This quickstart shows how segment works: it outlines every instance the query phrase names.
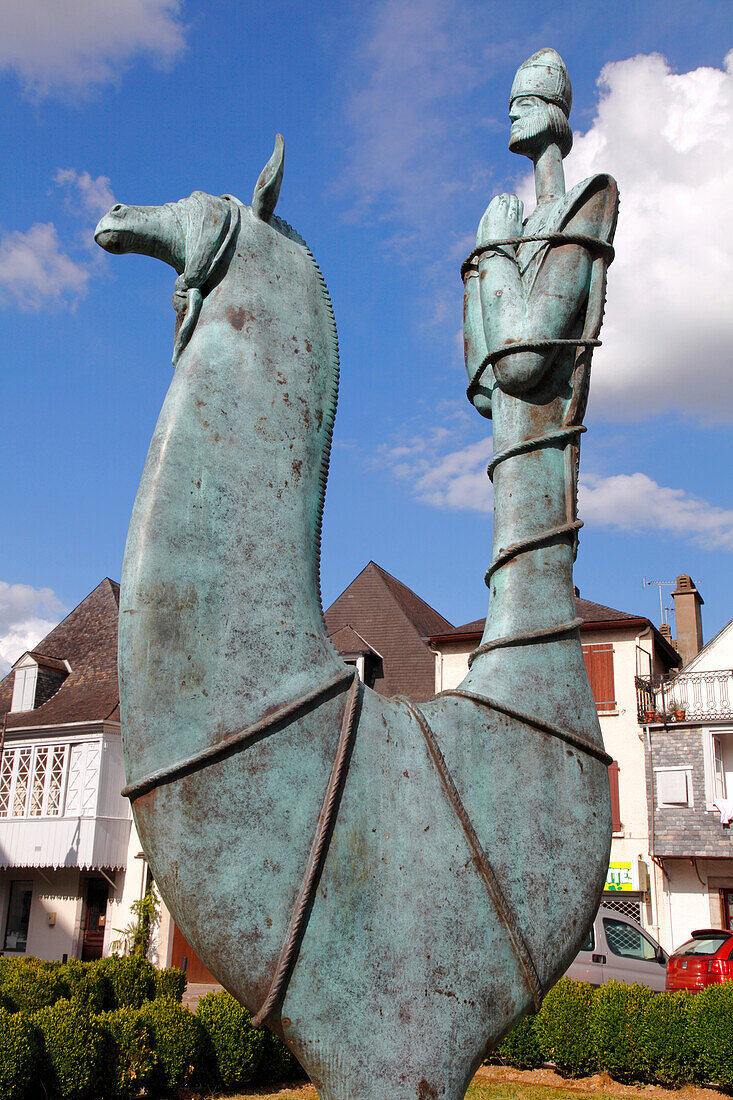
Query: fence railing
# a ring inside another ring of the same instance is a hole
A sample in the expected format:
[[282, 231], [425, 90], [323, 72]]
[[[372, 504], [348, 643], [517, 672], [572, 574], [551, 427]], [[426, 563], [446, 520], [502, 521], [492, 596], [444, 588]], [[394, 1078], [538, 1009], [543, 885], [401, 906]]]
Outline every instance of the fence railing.
[[671, 679], [653, 679], [636, 678], [637, 709], [639, 721], [644, 724], [666, 721], [733, 720], [733, 670], [715, 671], [683, 674]]

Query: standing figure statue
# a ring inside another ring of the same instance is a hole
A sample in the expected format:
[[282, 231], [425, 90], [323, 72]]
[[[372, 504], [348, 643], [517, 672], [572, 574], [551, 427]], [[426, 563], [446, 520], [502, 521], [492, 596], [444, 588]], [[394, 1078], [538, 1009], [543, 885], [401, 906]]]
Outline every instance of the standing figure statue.
[[275, 213], [284, 171], [282, 137], [256, 183], [251, 203], [199, 193], [161, 207], [115, 205], [97, 226], [97, 243], [112, 253], [138, 252], [162, 259], [175, 269], [175, 372], [152, 439], [129, 528], [120, 595], [119, 671], [123, 749], [136, 827], [162, 896], [189, 943], [222, 984], [287, 1043], [304, 1065], [323, 1100], [461, 1100], [484, 1054], [527, 1012], [535, 1009], [582, 945], [603, 889], [610, 846], [608, 763], [583, 660], [573, 600], [576, 468], [591, 351], [597, 339], [616, 210], [615, 185], [603, 175], [564, 194], [561, 159], [569, 146], [570, 83], [558, 55], [546, 50], [519, 69], [512, 98], [512, 147], [536, 160], [539, 209], [524, 226], [519, 201], [502, 195], [488, 209], [466, 268], [466, 339], [471, 401], [495, 422], [495, 552], [487, 577], [492, 594], [485, 636], [461, 685], [424, 704], [383, 697], [361, 683], [330, 643], [320, 606], [320, 531], [338, 384], [338, 348], [330, 298], [318, 266], [301, 236]]

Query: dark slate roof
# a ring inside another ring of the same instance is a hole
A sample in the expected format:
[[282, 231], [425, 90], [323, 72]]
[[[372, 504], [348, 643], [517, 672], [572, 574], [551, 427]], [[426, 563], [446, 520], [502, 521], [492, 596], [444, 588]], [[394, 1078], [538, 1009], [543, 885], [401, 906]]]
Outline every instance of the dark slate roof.
[[348, 624], [338, 630], [331, 636], [331, 640], [338, 652], [342, 655], [354, 654], [363, 655], [367, 655], [372, 654], [378, 657], [382, 656], [376, 652], [363, 637]]
[[31, 711], [9, 713], [13, 692], [14, 674], [12, 670], [0, 683], [0, 715], [7, 713], [7, 728], [30, 726], [59, 725], [72, 722], [119, 720], [119, 698], [117, 674], [117, 631], [119, 607], [119, 584], [106, 578], [57, 626], [38, 645], [32, 654], [69, 662], [71, 670], [56, 693], [41, 706]]
[[[587, 624], [603, 622], [616, 622], [627, 620], [638, 622], [642, 617], [614, 609], [576, 596], [576, 604], [577, 616]], [[482, 634], [485, 626], [485, 617], [441, 633], [433, 635], [433, 638], [443, 638], [447, 640], [451, 637], [459, 638], [460, 636]]]
[[383, 676], [377, 678], [373, 689], [384, 695], [404, 694], [417, 702], [431, 698], [435, 691], [435, 657], [427, 642], [430, 636], [453, 630], [450, 622], [419, 598], [412, 590], [371, 561], [325, 612], [326, 625], [332, 640], [336, 641], [337, 632], [348, 626], [359, 633], [382, 657]]

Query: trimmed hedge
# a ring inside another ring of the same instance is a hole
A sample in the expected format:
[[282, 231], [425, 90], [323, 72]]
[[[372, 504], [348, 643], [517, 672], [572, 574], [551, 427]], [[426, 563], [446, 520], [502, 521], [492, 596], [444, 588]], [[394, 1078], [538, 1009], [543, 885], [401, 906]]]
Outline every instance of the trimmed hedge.
[[118, 1100], [136, 1100], [143, 1087], [149, 1093], [154, 1083], [158, 1060], [154, 1047], [155, 1035], [152, 1026], [142, 1017], [139, 1009], [129, 1007], [118, 1009], [100, 1016], [100, 1023], [109, 1037], [108, 1056], [106, 1067], [106, 1098]]
[[493, 1057], [518, 1069], [534, 1069], [542, 1065], [545, 1059], [540, 1048], [536, 1027], [536, 1015], [528, 1015], [522, 1019], [494, 1050]]
[[11, 1012], [20, 1011], [32, 1012], [51, 1006], [60, 1000], [67, 999], [77, 1002], [94, 1014], [123, 1007], [141, 1007], [146, 1001], [164, 997], [180, 1002], [186, 987], [186, 976], [176, 968], [158, 971], [146, 960], [140, 957], [111, 957], [88, 963], [71, 960], [67, 963], [49, 962], [26, 956], [16, 959], [0, 958], [0, 1006]]
[[700, 1079], [714, 1081], [727, 1091], [733, 1091], [733, 983], [722, 983], [708, 987], [692, 998], [689, 1008], [688, 1023], [689, 1042], [698, 1071]]
[[155, 1083], [160, 1090], [164, 1092], [207, 1083], [214, 1073], [207, 1034], [198, 1018], [186, 1008], [171, 999], [163, 998], [146, 1004], [139, 1011], [140, 1018], [149, 1025], [154, 1036], [154, 1047], [157, 1060]]
[[107, 1038], [99, 1019], [84, 1011], [79, 1004], [66, 1000], [60, 1000], [56, 1004], [36, 1012], [30, 1019], [41, 1035], [43, 1050], [43, 1080], [54, 1100], [95, 1100], [102, 1093], [107, 1075]]
[[589, 984], [579, 982], [563, 977], [548, 993], [536, 1018], [535, 1028], [540, 1048], [546, 1060], [552, 1061], [562, 1075], [572, 1077], [592, 1072], [597, 1066], [595, 1047], [590, 1031], [590, 1021], [594, 990]]
[[631, 985], [617, 981], [612, 981], [598, 988], [593, 996], [589, 1022], [593, 1041], [596, 1064], [604, 1069], [616, 1080], [624, 1082], [639, 1080], [644, 1076], [645, 1067], [644, 1052], [641, 1043], [641, 1031], [647, 1008], [656, 995], [650, 988], [637, 984]]
[[41, 1052], [38, 1032], [26, 1015], [18, 1013], [12, 1015], [0, 1008], [0, 1100], [32, 1100], [40, 1094], [41, 1088], [38, 1074]]
[[217, 1084], [225, 1088], [232, 1088], [252, 1081], [256, 1075], [265, 1051], [266, 1041], [263, 1031], [252, 1028], [248, 1011], [227, 992], [210, 992], [198, 1003], [196, 1015], [208, 1036], [214, 1056]]

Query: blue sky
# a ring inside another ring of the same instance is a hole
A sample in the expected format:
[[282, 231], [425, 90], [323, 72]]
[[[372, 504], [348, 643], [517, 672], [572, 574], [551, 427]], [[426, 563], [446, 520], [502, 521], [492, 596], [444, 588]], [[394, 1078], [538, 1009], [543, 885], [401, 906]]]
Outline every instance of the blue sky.
[[582, 465], [581, 516], [585, 521], [575, 578], [585, 597], [659, 620], [657, 589], [642, 588], [642, 577], [668, 580], [688, 571], [703, 593], [706, 639], [733, 616], [733, 511], [729, 471], [733, 463], [733, 229], [728, 214], [733, 177], [733, 33], [730, 2], [529, 2], [517, 5], [485, 0], [370, 0], [309, 3], [160, 0], [4, 0], [0, 5], [0, 118], [4, 152], [0, 177], [0, 336], [3, 350], [2, 507], [6, 520], [0, 553], [0, 665], [4, 668], [107, 575], [118, 579], [130, 510], [151, 434], [171, 375], [173, 272], [146, 257], [107, 257], [91, 241], [94, 223], [113, 201], [157, 205], [199, 189], [248, 200], [278, 130], [286, 137], [285, 175], [278, 210], [307, 239], [329, 283], [340, 336], [342, 380], [324, 528], [323, 593], [329, 604], [371, 558], [396, 575], [457, 624], [485, 614], [484, 570], [491, 553], [491, 498], [484, 470], [491, 446], [486, 423], [467, 404], [460, 346], [461, 264], [490, 197], [507, 189], [529, 197], [528, 162], [507, 152], [507, 95], [516, 65], [544, 44], [560, 50], [573, 78], [575, 147], [565, 164], [569, 184], [602, 169], [617, 176], [622, 196], [616, 262], [610, 272], [604, 346], [596, 354]]

